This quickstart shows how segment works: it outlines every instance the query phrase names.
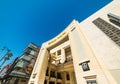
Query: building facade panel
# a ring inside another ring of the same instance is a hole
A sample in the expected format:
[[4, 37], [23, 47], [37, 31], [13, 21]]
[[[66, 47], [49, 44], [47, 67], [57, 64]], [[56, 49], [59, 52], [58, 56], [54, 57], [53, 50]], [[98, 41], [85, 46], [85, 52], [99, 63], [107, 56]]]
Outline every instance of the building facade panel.
[[[119, 43], [120, 39], [119, 41], [119, 36], [117, 32], [119, 32], [120, 28], [119, 26], [111, 22], [109, 17], [108, 16], [109, 13], [116, 14], [114, 15], [120, 16], [120, 11], [117, 10], [120, 10], [120, 5], [119, 0], [114, 0], [116, 1], [113, 1], [109, 4], [91, 16], [87, 18], [87, 19], [80, 23], [81, 29], [83, 30], [84, 34], [88, 40], [90, 45], [91, 45], [91, 47], [94, 51], [99, 62], [100, 59], [101, 61], [104, 65], [108, 71], [111, 76], [113, 76], [113, 81], [114, 79], [116, 80], [118, 84], [120, 83], [119, 79], [118, 81], [119, 74], [118, 75], [115, 73], [119, 73], [120, 70], [120, 56], [119, 58], [120, 50]], [[103, 21], [99, 24], [95, 25], [95, 23], [94, 23], [98, 18], [102, 18], [99, 20], [103, 19], [105, 21]], [[105, 24], [106, 22], [111, 25], [109, 25]], [[109, 76], [108, 79], [110, 78]], [[103, 26], [104, 24], [104, 28]], [[113, 27], [114, 25], [114, 29]]]

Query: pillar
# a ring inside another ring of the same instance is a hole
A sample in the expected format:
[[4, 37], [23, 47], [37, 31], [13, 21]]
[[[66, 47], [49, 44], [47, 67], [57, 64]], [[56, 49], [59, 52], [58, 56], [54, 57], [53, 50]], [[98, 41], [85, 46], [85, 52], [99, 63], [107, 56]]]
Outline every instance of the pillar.
[[49, 54], [46, 48], [45, 49], [45, 44], [43, 44], [40, 51], [38, 55], [38, 58], [37, 59], [32, 73], [28, 84], [44, 84], [45, 76], [45, 75], [47, 68], [48, 62], [48, 58]]

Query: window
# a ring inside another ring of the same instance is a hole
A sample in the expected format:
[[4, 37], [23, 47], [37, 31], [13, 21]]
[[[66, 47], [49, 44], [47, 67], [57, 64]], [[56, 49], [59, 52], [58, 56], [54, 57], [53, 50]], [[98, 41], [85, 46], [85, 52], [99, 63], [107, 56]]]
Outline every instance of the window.
[[48, 76], [49, 71], [48, 67], [46, 71], [46, 76]]
[[84, 77], [86, 81], [86, 84], [97, 84], [96, 78], [97, 80], [96, 75], [89, 75], [91, 76], [86, 76]]
[[70, 80], [70, 77], [68, 72], [66, 72], [66, 79], [69, 80]]
[[33, 56], [23, 55], [22, 59], [27, 60], [25, 61], [29, 61], [33, 58], [31, 57]]
[[55, 82], [49, 82], [49, 84], [55, 84]]
[[111, 22], [116, 25], [120, 27], [120, 16], [115, 15], [115, 14], [110, 13], [108, 14], [107, 14], [110, 21]]
[[87, 80], [87, 82], [86, 80], [87, 84], [97, 84], [96, 80]]
[[27, 64], [28, 66], [29, 62], [25, 61], [21, 59], [21, 60], [18, 61], [16, 65], [16, 67], [20, 67], [21, 68], [26, 67]]
[[35, 83], [31, 83], [29, 84], [33, 84]]
[[35, 75], [34, 73], [32, 78], [35, 78], [36, 77], [36, 73]]
[[89, 66], [87, 62], [83, 62], [82, 65], [81, 63], [83, 71], [87, 71], [90, 70]]
[[62, 83], [58, 83], [56, 84], [60, 84]]
[[94, 24], [102, 31], [110, 38], [119, 46], [120, 46], [120, 29], [117, 28], [110, 24], [104, 20], [100, 18], [97, 18], [97, 19], [93, 21], [93, 25]]
[[18, 84], [19, 80], [17, 77], [16, 80], [15, 79], [14, 84]]
[[45, 79], [44, 84], [47, 84], [47, 81]]
[[35, 54], [35, 51], [33, 50], [31, 50], [30, 54], [33, 55]]
[[22, 79], [21, 82], [26, 82], [26, 80], [24, 79]]
[[61, 55], [61, 50], [58, 50], [57, 53], [59, 55]]
[[50, 77], [56, 77], [55, 74], [55, 72], [53, 71], [50, 72]]
[[69, 47], [65, 49], [65, 55], [66, 59], [65, 62], [68, 62], [74, 60], [72, 59], [71, 48]]
[[90, 70], [88, 63], [89, 61], [90, 63], [89, 59], [88, 61], [85, 61], [79, 64], [80, 65], [82, 66], [83, 71], [87, 71]]
[[57, 78], [60, 79], [62, 79], [61, 74], [59, 71], [57, 74]]

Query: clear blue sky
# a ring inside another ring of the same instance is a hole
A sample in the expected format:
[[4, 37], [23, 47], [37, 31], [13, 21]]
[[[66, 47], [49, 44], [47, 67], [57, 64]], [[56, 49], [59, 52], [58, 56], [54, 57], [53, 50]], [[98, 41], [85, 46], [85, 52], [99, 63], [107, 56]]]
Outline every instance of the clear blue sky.
[[0, 49], [4, 46], [8, 46], [6, 47], [10, 48], [14, 55], [6, 64], [7, 64], [14, 60], [14, 59], [22, 54], [22, 52], [27, 45], [31, 42], [32, 42], [40, 46], [41, 46], [42, 43], [54, 37], [58, 34], [74, 19], [78, 20], [80, 22], [110, 2], [112, 1], [110, 0], [0, 0]]

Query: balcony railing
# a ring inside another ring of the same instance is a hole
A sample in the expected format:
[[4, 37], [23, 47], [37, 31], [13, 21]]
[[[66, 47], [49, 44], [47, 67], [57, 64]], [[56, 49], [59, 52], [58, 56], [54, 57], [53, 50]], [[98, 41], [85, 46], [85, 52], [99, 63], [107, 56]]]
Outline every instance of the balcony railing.
[[67, 55], [69, 56], [66, 56], [66, 58], [65, 62], [68, 62], [73, 60], [72, 56], [71, 55]]

